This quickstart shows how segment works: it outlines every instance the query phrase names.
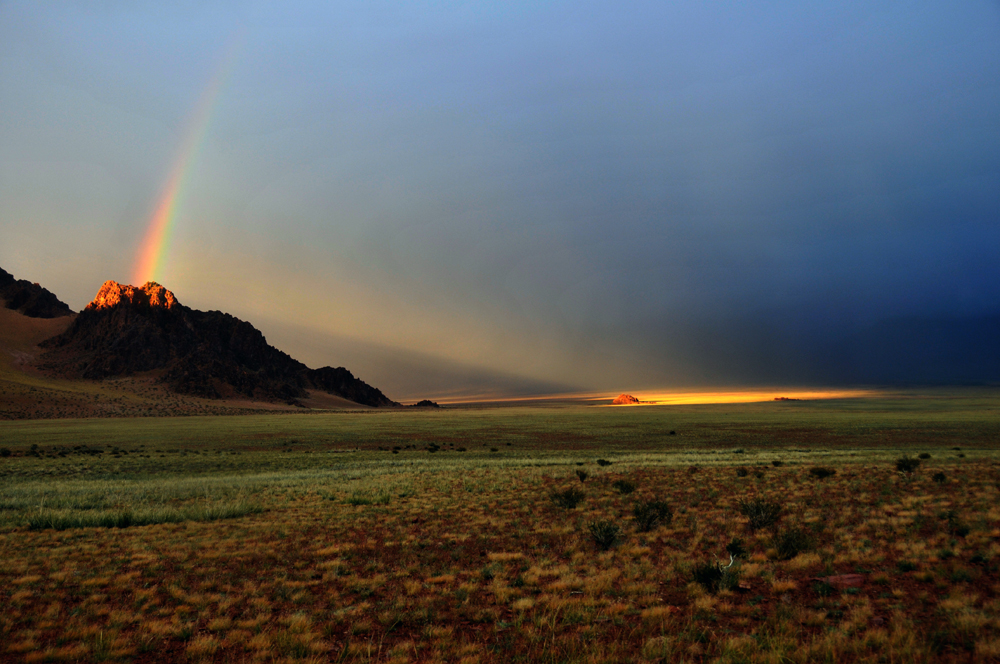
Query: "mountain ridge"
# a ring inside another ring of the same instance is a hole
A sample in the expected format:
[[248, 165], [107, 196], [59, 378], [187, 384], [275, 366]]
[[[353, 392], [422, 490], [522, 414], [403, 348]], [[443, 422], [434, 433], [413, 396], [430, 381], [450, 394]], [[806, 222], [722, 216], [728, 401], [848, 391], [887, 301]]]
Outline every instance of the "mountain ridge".
[[355, 376], [344, 367], [312, 369], [267, 343], [264, 335], [251, 324], [221, 311], [199, 311], [182, 305], [170, 291], [153, 281], [138, 287], [108, 281], [103, 284], [92, 302], [78, 315], [64, 332], [41, 343], [44, 352], [38, 360], [41, 369], [68, 377], [98, 380], [147, 373], [156, 373], [160, 382], [176, 393], [213, 399], [248, 398], [299, 405], [311, 390], [319, 390], [369, 407], [391, 407], [400, 405]]
[[69, 306], [58, 299], [53, 293], [42, 287], [37, 283], [16, 279], [0, 267], [0, 300], [4, 300], [4, 306], [32, 318], [57, 318], [74, 314]]

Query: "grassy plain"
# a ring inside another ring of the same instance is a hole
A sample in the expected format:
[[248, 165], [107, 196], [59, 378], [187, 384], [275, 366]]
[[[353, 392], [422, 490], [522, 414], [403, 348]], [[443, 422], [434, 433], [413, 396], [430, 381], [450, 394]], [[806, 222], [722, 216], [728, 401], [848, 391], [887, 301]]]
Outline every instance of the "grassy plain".
[[[966, 390], [838, 401], [616, 408], [565, 406], [250, 415], [237, 417], [27, 420], [0, 424], [0, 661], [336, 661], [396, 662], [869, 661], [992, 661], [1000, 658], [999, 392]], [[781, 506], [777, 523], [751, 529], [740, 503], [755, 497]], [[669, 505], [669, 513], [644, 533], [634, 517], [635, 505], [652, 499]], [[744, 549], [721, 583], [710, 581], [735, 537]], [[575, 487], [584, 494], [576, 508], [559, 506], [552, 495]], [[896, 459], [928, 455], [912, 473], [897, 471]], [[621, 529], [606, 551], [593, 535], [613, 533]]]

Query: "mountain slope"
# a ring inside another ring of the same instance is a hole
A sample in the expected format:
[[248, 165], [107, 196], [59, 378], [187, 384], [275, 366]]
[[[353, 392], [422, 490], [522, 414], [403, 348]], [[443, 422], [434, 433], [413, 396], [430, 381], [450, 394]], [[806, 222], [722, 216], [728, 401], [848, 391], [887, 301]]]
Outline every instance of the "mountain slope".
[[294, 403], [308, 395], [309, 390], [319, 390], [368, 406], [378, 407], [399, 405], [374, 388], [353, 376], [347, 369], [326, 367], [314, 370], [268, 344], [262, 333], [249, 323], [219, 311], [198, 311], [181, 305], [169, 290], [152, 281], [139, 288], [107, 281], [95, 298], [76, 318], [65, 332], [40, 344], [47, 350], [40, 359], [42, 368], [67, 376], [99, 380], [156, 371], [161, 382], [177, 393], [212, 398], [246, 398]]
[[59, 300], [55, 295], [38, 284], [16, 279], [0, 267], [0, 299], [4, 300], [4, 306], [32, 318], [57, 318], [72, 315], [72, 311], [67, 305]]

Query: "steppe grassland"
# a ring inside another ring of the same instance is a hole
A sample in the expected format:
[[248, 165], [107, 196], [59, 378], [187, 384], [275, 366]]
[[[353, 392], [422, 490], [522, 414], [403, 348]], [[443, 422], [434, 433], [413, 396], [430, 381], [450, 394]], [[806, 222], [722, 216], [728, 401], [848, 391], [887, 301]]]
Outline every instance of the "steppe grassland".
[[[32, 421], [0, 424], [0, 474], [0, 545], [3, 612], [0, 633], [9, 660], [399, 661], [869, 661], [989, 660], [1000, 655], [997, 560], [1000, 519], [994, 449], [1000, 432], [992, 393], [965, 393], [877, 400], [705, 407], [517, 408], [132, 420]], [[735, 563], [744, 588], [707, 588], [693, 581], [699, 566], [721, 560], [733, 538], [742, 536], [747, 553]], [[766, 497], [784, 508], [776, 526], [750, 531], [738, 504], [748, 496]], [[674, 517], [639, 533], [632, 506], [648, 498], [669, 503]], [[621, 527], [619, 542], [600, 552], [587, 526], [607, 520]], [[784, 560], [778, 540], [795, 527], [808, 534], [800, 552]], [[574, 510], [556, 506], [551, 494], [574, 486], [586, 495]], [[812, 579], [861, 572], [864, 586], [841, 588]], [[930, 454], [912, 474], [895, 471], [897, 457]], [[814, 466], [832, 467], [838, 473], [821, 480], [808, 471]], [[638, 486], [630, 495], [615, 487], [622, 479]]]

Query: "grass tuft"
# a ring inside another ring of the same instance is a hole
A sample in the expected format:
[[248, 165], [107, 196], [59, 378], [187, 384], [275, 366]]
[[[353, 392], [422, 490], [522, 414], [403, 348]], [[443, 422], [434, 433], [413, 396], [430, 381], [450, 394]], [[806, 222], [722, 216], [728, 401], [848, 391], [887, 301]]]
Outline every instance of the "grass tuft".
[[773, 526], [781, 518], [782, 506], [778, 503], [759, 496], [747, 499], [741, 499], [738, 503], [738, 508], [741, 514], [748, 519], [748, 525], [751, 530], [757, 530]]
[[660, 524], [669, 524], [672, 519], [673, 513], [671, 507], [665, 502], [657, 500], [648, 500], [636, 504], [633, 509], [633, 515], [641, 532], [648, 532]]
[[782, 530], [775, 536], [774, 545], [780, 560], [789, 560], [800, 554], [809, 550], [813, 547], [813, 539], [809, 533], [803, 528], [797, 526], [793, 526]]
[[569, 488], [562, 491], [553, 492], [550, 496], [552, 502], [558, 506], [567, 509], [574, 509], [585, 497], [585, 493], [579, 489], [573, 488]]
[[632, 493], [637, 489], [637, 484], [631, 481], [622, 479], [616, 481], [612, 483], [613, 488], [623, 495], [627, 495]]
[[809, 474], [818, 479], [824, 479], [832, 476], [836, 474], [836, 470], [832, 468], [819, 466], [815, 466], [809, 469]]
[[588, 529], [592, 539], [599, 549], [603, 551], [609, 550], [619, 539], [621, 528], [613, 522], [608, 520], [601, 520], [589, 524]]

